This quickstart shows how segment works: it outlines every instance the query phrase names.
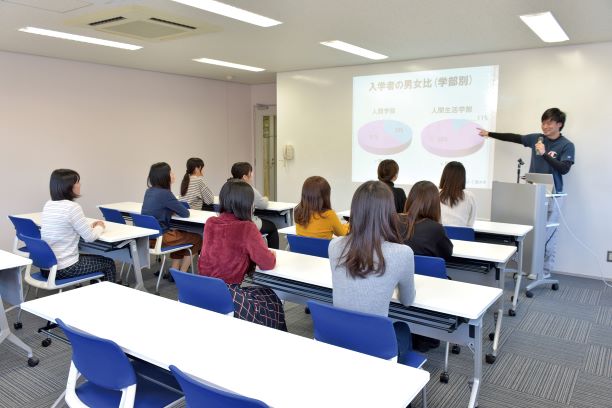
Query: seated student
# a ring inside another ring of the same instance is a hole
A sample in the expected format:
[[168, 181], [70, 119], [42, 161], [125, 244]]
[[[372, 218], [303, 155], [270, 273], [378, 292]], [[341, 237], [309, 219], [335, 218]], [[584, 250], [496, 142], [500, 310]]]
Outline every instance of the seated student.
[[272, 289], [255, 286], [241, 286], [246, 274], [253, 272], [256, 265], [263, 269], [274, 269], [276, 262], [275, 253], [269, 250], [252, 219], [254, 192], [249, 184], [241, 180], [231, 179], [225, 183], [220, 192], [220, 216], [208, 219], [205, 227], [202, 250], [198, 265], [200, 274], [221, 279], [227, 284], [233, 299], [235, 310], [235, 316], [241, 319], [281, 330], [287, 331], [283, 306], [280, 300]]
[[470, 191], [465, 190], [466, 178], [466, 172], [462, 163], [455, 161], [451, 161], [445, 167], [442, 173], [440, 183], [441, 219], [442, 225], [469, 227], [473, 227], [476, 216], [476, 199]]
[[[170, 227], [171, 218], [175, 214], [180, 217], [189, 217], [189, 210], [182, 204], [177, 199], [170, 189], [171, 184], [175, 182], [175, 177], [169, 165], [164, 162], [159, 162], [151, 166], [148, 178], [148, 188], [145, 193], [141, 213], [155, 217], [158, 221], [163, 232], [163, 246], [172, 246], [186, 244], [192, 244], [191, 252], [195, 257], [201, 246], [202, 240], [201, 236], [195, 233], [172, 229]], [[171, 267], [177, 269], [183, 271], [187, 271], [191, 263], [191, 259], [187, 250], [181, 250], [170, 254], [172, 261]], [[151, 245], [154, 246], [156, 240], [151, 240]]]
[[[63, 279], [98, 272], [104, 273], [104, 279], [111, 282], [115, 281], [116, 266], [113, 260], [99, 255], [79, 255], [79, 238], [81, 237], [87, 242], [92, 242], [98, 239], [105, 229], [104, 221], [94, 221], [91, 225], [86, 218], [80, 205], [73, 201], [80, 196], [80, 176], [76, 171], [67, 169], [57, 169], [52, 172], [50, 180], [50, 190], [51, 200], [45, 203], [42, 213], [41, 238], [49, 244], [57, 260], [57, 268], [56, 279]], [[43, 276], [48, 277], [48, 271], [42, 270]]]
[[[237, 162], [232, 165], [231, 172], [233, 178], [242, 180], [248, 183], [252, 188], [254, 192], [254, 209], [263, 209], [267, 208], [269, 201], [267, 197], [261, 195], [261, 194], [253, 185], [253, 169], [250, 163], [244, 162]], [[279, 239], [278, 230], [275, 224], [268, 220], [253, 216], [253, 222], [255, 222], [262, 234], [267, 234], [268, 247], [275, 249], [279, 249]]]
[[[413, 251], [407, 246], [400, 244], [398, 233], [398, 218], [390, 189], [380, 181], [368, 181], [360, 186], [354, 194], [351, 205], [351, 228], [346, 236], [332, 239], [329, 248], [329, 255], [332, 272], [333, 304], [342, 308], [384, 316], [388, 316], [390, 303], [394, 290], [398, 286], [400, 302], [407, 306], [411, 305], [415, 297]], [[403, 363], [403, 358], [411, 348], [410, 330], [405, 322], [394, 322], [398, 344], [398, 361]]]
[[181, 183], [180, 190], [180, 200], [188, 203], [190, 208], [198, 210], [203, 209], [204, 205], [212, 205], [214, 200], [214, 195], [204, 181], [203, 175], [204, 167], [204, 163], [202, 159], [198, 158], [189, 158], [186, 164], [186, 172]]
[[380, 162], [378, 168], [378, 179], [390, 187], [393, 193], [395, 207], [398, 214], [402, 212], [405, 206], [406, 196], [404, 189], [394, 187], [394, 183], [397, 179], [399, 171], [399, 165], [393, 160], [387, 159]]
[[330, 239], [335, 235], [340, 236], [346, 235], [348, 231], [348, 224], [342, 224], [337, 215], [331, 208], [330, 197], [331, 189], [329, 184], [323, 177], [317, 176], [313, 176], [306, 179], [303, 185], [302, 190], [300, 203], [295, 207], [294, 214], [297, 235], [319, 238]]

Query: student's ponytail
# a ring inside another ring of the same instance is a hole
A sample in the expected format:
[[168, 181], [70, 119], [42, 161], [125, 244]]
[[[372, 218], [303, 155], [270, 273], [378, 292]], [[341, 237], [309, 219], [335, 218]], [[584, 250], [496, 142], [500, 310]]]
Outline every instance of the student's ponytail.
[[203, 168], [204, 164], [203, 160], [199, 158], [189, 158], [186, 164], [186, 172], [182, 180], [180, 190], [180, 196], [185, 196], [188, 190], [190, 179], [190, 175], [198, 168]]

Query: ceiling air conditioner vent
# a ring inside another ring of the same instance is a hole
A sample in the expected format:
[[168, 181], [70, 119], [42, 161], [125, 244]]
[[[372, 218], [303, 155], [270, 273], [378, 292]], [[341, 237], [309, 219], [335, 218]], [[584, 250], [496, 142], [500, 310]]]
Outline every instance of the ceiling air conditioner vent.
[[94, 26], [104, 24], [110, 23], [118, 21], [125, 20], [126, 18], [122, 16], [118, 16], [118, 17], [111, 18], [97, 21], [89, 23], [90, 26]]
[[195, 27], [184, 24], [179, 23], [161, 19], [155, 17], [151, 17], [150, 20], [175, 26], [193, 30], [197, 29]]

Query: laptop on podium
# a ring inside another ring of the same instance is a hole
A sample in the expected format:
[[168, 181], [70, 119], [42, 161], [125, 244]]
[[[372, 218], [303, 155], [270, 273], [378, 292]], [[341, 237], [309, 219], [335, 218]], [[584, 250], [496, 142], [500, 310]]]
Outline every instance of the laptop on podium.
[[546, 185], [546, 190], [547, 194], [555, 194], [554, 184], [554, 180], [552, 174], [536, 173], [526, 173], [524, 178], [527, 183], [534, 184], [542, 184]]

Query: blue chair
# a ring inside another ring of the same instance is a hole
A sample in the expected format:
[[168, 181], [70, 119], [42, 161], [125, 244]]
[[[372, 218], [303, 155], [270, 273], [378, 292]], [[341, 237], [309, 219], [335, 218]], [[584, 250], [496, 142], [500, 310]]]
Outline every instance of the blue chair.
[[109, 222], [112, 222], [120, 224], [126, 224], [126, 222], [122, 214], [119, 210], [103, 207], [98, 207], [101, 212], [105, 220]]
[[294, 235], [287, 235], [287, 239], [289, 243], [290, 251], [303, 254], [315, 256], [324, 258], [328, 258], [328, 249], [330, 240], [326, 239], [316, 238]]
[[468, 241], [475, 241], [475, 232], [473, 228], [469, 227], [445, 226], [443, 226], [449, 239], [463, 240]]
[[[391, 318], [344, 309], [308, 300], [308, 306], [311, 311], [314, 327], [314, 336], [315, 340], [380, 358], [397, 361], [398, 353], [397, 339]], [[422, 354], [410, 351], [402, 363], [403, 364], [420, 369], [427, 360]], [[423, 407], [426, 407], [426, 388], [423, 388]]]
[[175, 365], [170, 365], [170, 370], [180, 385], [185, 395], [185, 400], [187, 408], [207, 407], [208, 408], [266, 408], [269, 406], [261, 401], [225, 391], [210, 386], [195, 380], [180, 370]]
[[192, 271], [194, 270], [193, 264], [192, 245], [190, 244], [185, 244], [170, 246], [163, 246], [163, 233], [160, 225], [156, 218], [152, 216], [133, 213], [131, 214], [134, 226], [156, 230], [159, 232], [148, 237], [151, 239], [155, 239], [156, 241], [154, 248], [149, 251], [151, 255], [162, 256], [162, 261], [156, 285], [156, 294], [159, 295], [159, 287], [161, 279], [163, 275], [163, 271], [166, 259], [166, 255], [186, 249], [187, 249], [191, 257]]
[[231, 293], [223, 280], [216, 278], [186, 273], [170, 267], [170, 272], [174, 278], [178, 291], [178, 300], [182, 303], [184, 303], [219, 313], [234, 316], [234, 306]]
[[37, 225], [30, 219], [25, 218], [21, 218], [9, 215], [8, 217], [14, 226], [16, 233], [15, 237], [12, 251], [16, 254], [25, 257], [29, 257], [28, 253], [27, 246], [19, 247], [19, 241], [23, 241], [20, 236], [26, 236], [34, 238], [40, 239], [41, 237], [40, 231]]
[[[70, 407], [163, 407], [182, 398], [182, 393], [178, 390], [178, 386], [171, 376], [167, 375], [166, 382], [160, 374], [152, 381], [149, 376], [141, 376], [119, 346], [111, 341], [93, 336], [70, 327], [61, 320], [56, 318], [57, 323], [67, 336], [72, 346], [72, 359], [67, 382], [65, 400]], [[85, 378], [85, 382], [77, 381], [81, 375]]]

